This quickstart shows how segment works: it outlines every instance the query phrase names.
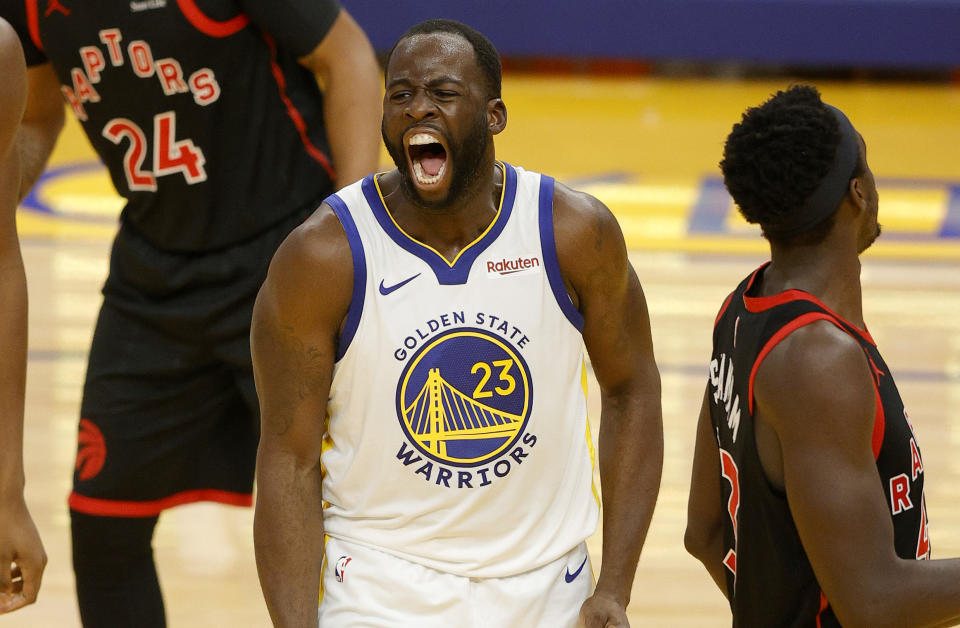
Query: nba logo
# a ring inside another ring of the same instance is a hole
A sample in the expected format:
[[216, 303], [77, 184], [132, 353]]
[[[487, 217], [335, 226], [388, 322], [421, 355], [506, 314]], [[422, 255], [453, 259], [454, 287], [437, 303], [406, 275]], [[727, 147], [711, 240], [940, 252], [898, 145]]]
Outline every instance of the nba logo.
[[344, 579], [344, 572], [347, 565], [352, 559], [351, 557], [347, 556], [341, 556], [336, 563], [335, 568], [335, 576], [337, 581], [342, 583]]

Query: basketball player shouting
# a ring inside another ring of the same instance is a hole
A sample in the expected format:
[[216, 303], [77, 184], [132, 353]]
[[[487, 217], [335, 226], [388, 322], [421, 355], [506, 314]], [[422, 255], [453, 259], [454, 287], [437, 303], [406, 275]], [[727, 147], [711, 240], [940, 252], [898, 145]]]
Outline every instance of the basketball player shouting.
[[[256, 304], [251, 344], [262, 414], [255, 538], [259, 575], [272, 618], [278, 626], [317, 626], [316, 595], [322, 580], [319, 624], [324, 627], [575, 626], [579, 618], [587, 628], [627, 626], [626, 609], [637, 562], [657, 495], [662, 462], [659, 373], [654, 362], [646, 304], [616, 220], [600, 202], [541, 175], [495, 160], [492, 137], [506, 127], [498, 53], [484, 36], [456, 21], [432, 20], [411, 28], [398, 40], [387, 62], [382, 131], [397, 169], [370, 177], [335, 194], [279, 248]], [[604, 512], [602, 569], [595, 587], [584, 541], [595, 530], [598, 514], [585, 401], [582, 343], [588, 348], [603, 395], [599, 450]]]
[[795, 627], [862, 626], [899, 628], [948, 625], [960, 621], [960, 559], [930, 561], [930, 544], [924, 494], [924, 471], [917, 440], [890, 371], [863, 323], [859, 255], [879, 236], [878, 197], [864, 141], [841, 111], [823, 103], [814, 87], [796, 86], [747, 111], [727, 139], [722, 166], [725, 184], [748, 221], [759, 224], [770, 244], [772, 260], [747, 277], [725, 301], [717, 318], [708, 383], [699, 420], [685, 543], [730, 600], [734, 626]]
[[27, 301], [26, 280], [17, 235], [15, 214], [19, 198], [20, 164], [15, 138], [26, 103], [27, 81], [23, 54], [16, 33], [5, 20], [0, 19], [0, 65], [5, 76], [0, 85], [0, 347], [4, 347], [0, 354], [0, 613], [13, 611], [36, 600], [46, 559], [42, 544], [24, 500], [24, 477], [22, 449], [27, 330]]

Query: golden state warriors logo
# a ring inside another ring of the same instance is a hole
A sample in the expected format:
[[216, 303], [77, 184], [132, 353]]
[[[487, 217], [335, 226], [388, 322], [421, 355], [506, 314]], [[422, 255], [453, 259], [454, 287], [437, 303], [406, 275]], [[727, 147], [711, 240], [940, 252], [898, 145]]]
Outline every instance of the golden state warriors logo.
[[401, 375], [397, 391], [397, 411], [403, 431], [421, 453], [439, 463], [465, 467], [481, 466], [500, 456], [521, 438], [533, 404], [530, 372], [523, 358], [505, 338], [492, 335], [482, 330], [461, 328], [449, 331], [433, 339], [412, 357]]

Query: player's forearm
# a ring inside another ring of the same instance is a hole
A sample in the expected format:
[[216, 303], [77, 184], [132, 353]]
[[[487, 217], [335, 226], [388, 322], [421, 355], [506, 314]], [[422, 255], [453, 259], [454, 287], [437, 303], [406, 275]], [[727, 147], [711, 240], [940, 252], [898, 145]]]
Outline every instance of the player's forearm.
[[377, 169], [379, 163], [381, 104], [380, 72], [371, 48], [366, 43], [366, 48], [361, 48], [344, 57], [341, 63], [332, 68], [324, 79], [324, 107], [325, 125], [337, 174], [336, 189], [340, 188], [364, 177]]
[[651, 520], [659, 489], [663, 457], [663, 441], [659, 386], [655, 389], [618, 396], [605, 396], [603, 400], [599, 442], [600, 468], [603, 504], [603, 543], [601, 572], [597, 584], [597, 591], [610, 594], [625, 606], [628, 602], [640, 554]]
[[26, 281], [18, 248], [0, 257], [0, 346], [4, 347], [0, 353], [0, 496], [5, 497], [17, 494], [22, 496], [24, 481], [22, 454], [27, 322], [27, 304]]
[[319, 462], [307, 468], [300, 467], [292, 457], [265, 456], [261, 450], [257, 473], [258, 487], [254, 526], [254, 541], [258, 574], [265, 599], [274, 626], [288, 628], [316, 628], [318, 596], [323, 547], [323, 533], [321, 479]]
[[59, 117], [53, 114], [41, 119], [23, 122], [17, 132], [17, 149], [19, 154], [21, 174], [18, 199], [22, 199], [27, 195], [41, 175], [55, 145], [64, 121], [61, 108]]

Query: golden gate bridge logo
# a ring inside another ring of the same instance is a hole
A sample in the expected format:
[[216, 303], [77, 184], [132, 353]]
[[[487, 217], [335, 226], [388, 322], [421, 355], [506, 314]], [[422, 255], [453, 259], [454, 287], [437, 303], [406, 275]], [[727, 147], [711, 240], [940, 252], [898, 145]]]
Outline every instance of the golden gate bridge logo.
[[410, 441], [424, 454], [439, 462], [461, 466], [472, 466], [485, 463], [499, 456], [521, 437], [529, 415], [532, 397], [529, 369], [519, 353], [503, 339], [476, 329], [458, 329], [444, 334], [427, 345], [410, 360], [401, 378], [397, 393], [397, 405], [401, 425]]

